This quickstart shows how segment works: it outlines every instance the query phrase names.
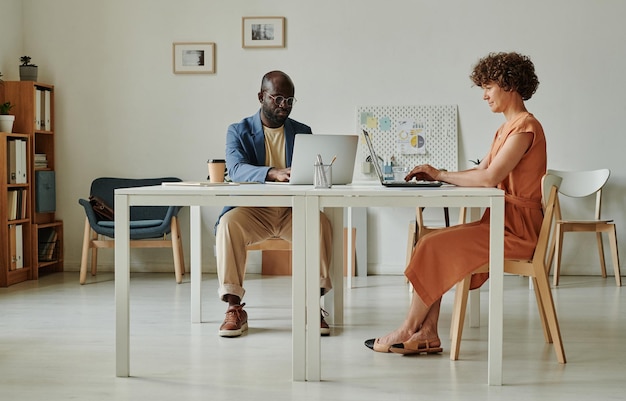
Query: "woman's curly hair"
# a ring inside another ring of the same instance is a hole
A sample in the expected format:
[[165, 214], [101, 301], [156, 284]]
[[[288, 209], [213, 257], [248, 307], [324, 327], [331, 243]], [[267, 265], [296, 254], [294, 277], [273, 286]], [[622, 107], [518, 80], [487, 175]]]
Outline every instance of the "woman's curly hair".
[[534, 65], [529, 57], [513, 52], [508, 53], [504, 52], [490, 53], [485, 57], [481, 58], [475, 66], [470, 77], [473, 83], [478, 86], [483, 86], [490, 83], [495, 83], [506, 91], [515, 91], [519, 93], [523, 100], [529, 100], [536, 91], [539, 84], [539, 81], [535, 73]]

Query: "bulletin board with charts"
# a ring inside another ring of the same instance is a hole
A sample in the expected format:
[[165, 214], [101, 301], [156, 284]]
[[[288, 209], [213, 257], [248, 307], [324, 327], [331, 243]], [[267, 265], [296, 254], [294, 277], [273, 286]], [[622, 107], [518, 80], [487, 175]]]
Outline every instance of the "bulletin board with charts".
[[[420, 164], [430, 164], [437, 168], [458, 171], [457, 115], [457, 105], [419, 105], [415, 106], [357, 106], [357, 132], [361, 133], [363, 128], [370, 134], [377, 157], [385, 159], [393, 157], [395, 164], [410, 168]], [[366, 160], [369, 154], [365, 141], [360, 140], [359, 151], [362, 160]]]

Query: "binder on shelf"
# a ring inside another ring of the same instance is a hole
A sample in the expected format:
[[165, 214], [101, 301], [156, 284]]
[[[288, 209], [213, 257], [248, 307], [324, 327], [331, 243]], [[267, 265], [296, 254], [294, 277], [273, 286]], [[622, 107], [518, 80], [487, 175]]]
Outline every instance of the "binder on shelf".
[[15, 141], [15, 148], [16, 146], [15, 154], [16, 174], [15, 183], [17, 184], [22, 183], [22, 156], [23, 158], [22, 151], [21, 140], [17, 139]]
[[7, 168], [8, 175], [7, 178], [9, 184], [15, 184], [17, 181], [17, 144], [16, 140], [9, 140], [8, 143]]
[[35, 92], [35, 99], [34, 122], [34, 130], [36, 131], [41, 129], [41, 125], [42, 105], [42, 90], [36, 87]]
[[16, 225], [9, 225], [9, 271], [16, 270], [17, 266], [17, 244]]
[[39, 213], [45, 213], [54, 212], [56, 209], [55, 177], [55, 172], [44, 170], [35, 172], [35, 211]]
[[23, 252], [23, 234], [22, 225], [16, 225], [15, 233], [16, 239], [16, 269], [21, 269], [24, 267]]
[[43, 123], [44, 125], [44, 129], [47, 131], [51, 131], [51, 91], [49, 90], [45, 90], [44, 93], [45, 97], [44, 98], [44, 119]]
[[15, 184], [22, 184], [27, 182], [27, 167], [26, 140], [16, 139], [15, 142], [15, 151], [16, 155], [15, 159], [16, 169], [16, 173]]

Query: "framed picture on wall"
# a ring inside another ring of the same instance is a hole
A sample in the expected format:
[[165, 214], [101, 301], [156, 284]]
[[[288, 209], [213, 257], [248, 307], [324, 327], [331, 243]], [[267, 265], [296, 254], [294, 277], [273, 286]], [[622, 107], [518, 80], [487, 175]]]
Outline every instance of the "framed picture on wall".
[[285, 47], [285, 17], [242, 17], [242, 48], [281, 48]]
[[211, 74], [215, 73], [215, 43], [209, 42], [175, 42], [173, 45], [173, 72], [176, 74]]

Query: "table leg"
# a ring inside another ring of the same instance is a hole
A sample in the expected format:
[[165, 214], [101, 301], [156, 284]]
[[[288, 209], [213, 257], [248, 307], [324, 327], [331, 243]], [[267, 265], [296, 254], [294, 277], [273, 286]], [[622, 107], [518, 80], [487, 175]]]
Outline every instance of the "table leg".
[[116, 377], [129, 377], [130, 373], [129, 336], [129, 295], [130, 273], [129, 210], [128, 196], [122, 195], [115, 195], [115, 257], [115, 281], [116, 327], [115, 331], [116, 341]]
[[347, 288], [352, 290], [353, 286], [353, 256], [352, 247], [353, 241], [352, 218], [352, 207], [346, 208], [347, 216], [347, 220], [346, 224], [347, 228], [347, 244], [343, 244], [346, 250], [346, 262]]
[[294, 381], [306, 381], [306, 355], [307, 351], [306, 346], [306, 274], [307, 270], [306, 261], [306, 232], [304, 229], [306, 222], [306, 202], [304, 197], [294, 197], [292, 205], [292, 264], [295, 268], [292, 269], [292, 367], [292, 376]]
[[191, 295], [191, 319], [192, 323], [202, 323], [202, 298], [201, 294], [202, 284], [202, 225], [201, 210], [200, 206], [190, 206], [190, 253], [191, 261], [190, 265]]
[[320, 381], [321, 377], [320, 336], [320, 299], [319, 280], [320, 258], [320, 245], [319, 200], [317, 196], [306, 196], [306, 234], [307, 242], [305, 275], [306, 279], [306, 361], [307, 370], [306, 375], [308, 381]]
[[504, 257], [504, 197], [492, 197], [490, 208], [490, 264], [489, 297], [489, 319], [488, 342], [488, 385], [502, 385], [502, 360], [503, 338], [503, 299]]
[[[468, 310], [469, 318], [469, 327], [476, 328], [480, 327], [480, 289], [476, 289], [469, 292]], [[481, 216], [481, 208], [476, 207], [472, 207], [468, 209], [469, 218], [468, 222], [478, 221]]]

